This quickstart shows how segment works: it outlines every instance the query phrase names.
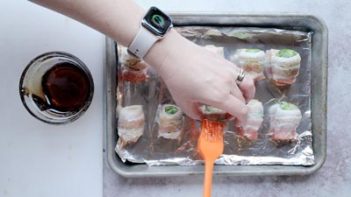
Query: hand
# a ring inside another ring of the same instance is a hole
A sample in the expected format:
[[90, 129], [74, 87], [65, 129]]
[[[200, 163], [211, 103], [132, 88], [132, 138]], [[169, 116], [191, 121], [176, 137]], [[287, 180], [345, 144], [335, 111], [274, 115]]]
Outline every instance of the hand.
[[255, 91], [254, 81], [247, 75], [242, 82], [237, 86], [236, 79], [240, 71], [235, 65], [211, 52], [187, 40], [174, 31], [170, 31], [166, 38], [152, 48], [145, 59], [150, 65], [154, 66], [163, 79], [171, 93], [174, 100], [189, 117], [196, 119], [200, 119], [200, 114], [198, 108], [200, 104], [205, 104], [213, 106], [223, 110], [229, 113], [238, 119], [240, 123], [245, 123], [248, 109], [245, 103], [254, 97]]

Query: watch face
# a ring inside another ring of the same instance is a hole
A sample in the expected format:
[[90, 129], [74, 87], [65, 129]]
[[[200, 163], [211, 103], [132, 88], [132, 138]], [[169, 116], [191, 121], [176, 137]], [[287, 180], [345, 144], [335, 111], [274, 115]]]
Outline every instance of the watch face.
[[171, 25], [171, 19], [165, 14], [162, 11], [155, 7], [151, 7], [150, 9], [144, 18], [145, 22], [146, 20], [146, 24], [144, 23], [143, 25], [151, 31], [156, 34], [160, 36], [164, 35], [167, 31]]

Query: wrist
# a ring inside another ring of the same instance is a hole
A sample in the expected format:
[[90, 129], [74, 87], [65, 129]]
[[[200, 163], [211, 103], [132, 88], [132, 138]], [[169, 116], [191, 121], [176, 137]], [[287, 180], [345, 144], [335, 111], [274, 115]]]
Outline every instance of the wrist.
[[142, 9], [138, 9], [133, 17], [129, 19], [128, 20], [127, 24], [130, 26], [123, 31], [127, 31], [123, 33], [125, 35], [121, 41], [120, 39], [121, 44], [127, 47], [131, 44], [134, 38], [137, 34], [139, 30], [140, 26], [140, 20], [141, 22], [145, 14], [145, 11]]
[[176, 54], [184, 48], [184, 47], [189, 41], [187, 40], [178, 33], [173, 29], [171, 29], [165, 36], [165, 37], [154, 44], [150, 49], [144, 58], [145, 61], [159, 72], [163, 69], [165, 62], [168, 62], [173, 57], [178, 55]]

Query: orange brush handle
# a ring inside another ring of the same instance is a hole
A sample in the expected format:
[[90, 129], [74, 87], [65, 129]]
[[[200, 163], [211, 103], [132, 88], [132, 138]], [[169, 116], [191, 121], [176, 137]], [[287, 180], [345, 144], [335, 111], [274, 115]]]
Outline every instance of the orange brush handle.
[[204, 186], [204, 190], [203, 197], [211, 197], [212, 189], [212, 180], [214, 164], [214, 161], [206, 161], [205, 164], [205, 169]]

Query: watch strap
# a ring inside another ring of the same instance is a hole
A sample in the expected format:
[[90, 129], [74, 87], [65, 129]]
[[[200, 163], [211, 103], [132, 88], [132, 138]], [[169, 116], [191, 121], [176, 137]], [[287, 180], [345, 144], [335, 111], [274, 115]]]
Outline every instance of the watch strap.
[[138, 32], [129, 46], [128, 49], [129, 52], [142, 59], [147, 53], [152, 46], [159, 38], [155, 35], [153, 34], [143, 27], [140, 27], [138, 31]]

